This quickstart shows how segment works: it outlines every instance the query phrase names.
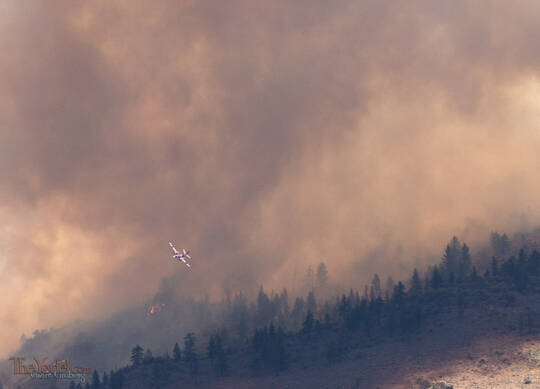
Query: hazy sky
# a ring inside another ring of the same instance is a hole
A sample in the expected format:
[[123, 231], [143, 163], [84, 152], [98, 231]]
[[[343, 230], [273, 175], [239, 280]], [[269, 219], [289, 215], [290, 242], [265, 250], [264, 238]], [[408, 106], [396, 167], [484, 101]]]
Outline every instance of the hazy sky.
[[[473, 243], [494, 230], [510, 231], [535, 225], [540, 214], [540, 78], [540, 2], [534, 1], [262, 1], [32, 1], [3, 0], [0, 9], [0, 353], [15, 347], [21, 333], [63, 324], [75, 319], [101, 318], [129, 304], [142, 304], [152, 296], [163, 277], [171, 277], [184, 293], [219, 295], [225, 287], [234, 290], [262, 284], [292, 286], [294, 272], [303, 273], [307, 265], [327, 261], [331, 280], [363, 281], [363, 271], [407, 271], [427, 253], [438, 253], [453, 233]], [[167, 240], [194, 251], [192, 271], [171, 259]]]

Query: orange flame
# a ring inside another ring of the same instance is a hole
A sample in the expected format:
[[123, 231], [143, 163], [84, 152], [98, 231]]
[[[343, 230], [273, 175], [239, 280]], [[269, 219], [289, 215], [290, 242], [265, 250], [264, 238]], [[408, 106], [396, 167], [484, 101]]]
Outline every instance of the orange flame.
[[154, 314], [162, 311], [165, 306], [165, 304], [161, 303], [157, 303], [152, 305], [148, 313], [148, 315], [154, 315]]

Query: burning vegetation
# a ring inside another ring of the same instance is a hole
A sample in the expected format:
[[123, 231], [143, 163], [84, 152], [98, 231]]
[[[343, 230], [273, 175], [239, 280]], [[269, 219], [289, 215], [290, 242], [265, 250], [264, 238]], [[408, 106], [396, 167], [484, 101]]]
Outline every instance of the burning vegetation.
[[152, 316], [164, 310], [165, 304], [163, 303], [156, 303], [151, 305], [147, 313], [148, 316]]

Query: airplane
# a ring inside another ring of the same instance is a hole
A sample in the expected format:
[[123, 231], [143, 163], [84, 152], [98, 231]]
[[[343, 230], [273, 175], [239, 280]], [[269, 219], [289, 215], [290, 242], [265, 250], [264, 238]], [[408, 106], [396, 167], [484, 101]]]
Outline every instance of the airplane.
[[185, 258], [187, 258], [191, 259], [191, 256], [189, 255], [190, 251], [188, 250], [182, 249], [182, 253], [179, 252], [173, 245], [169, 240], [169, 244], [172, 249], [174, 253], [173, 258], [183, 262], [185, 264], [191, 269], [191, 265], [187, 262]]

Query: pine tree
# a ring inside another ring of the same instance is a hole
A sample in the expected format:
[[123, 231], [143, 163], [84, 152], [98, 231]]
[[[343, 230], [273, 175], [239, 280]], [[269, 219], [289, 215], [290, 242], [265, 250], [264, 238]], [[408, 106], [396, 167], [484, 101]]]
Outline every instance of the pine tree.
[[411, 285], [410, 290], [411, 294], [416, 295], [417, 295], [421, 294], [422, 290], [422, 285], [419, 274], [417, 269], [416, 268], [413, 270], [413, 274], [411, 280]]
[[519, 251], [518, 258], [518, 265], [520, 266], [524, 266], [527, 261], [527, 257], [523, 248], [522, 247]]
[[310, 312], [315, 312], [316, 310], [316, 301], [315, 296], [313, 291], [310, 291], [307, 298], [307, 309], [310, 310], [312, 311]]
[[304, 282], [305, 286], [305, 290], [308, 291], [313, 290], [314, 286], [314, 272], [312, 266], [310, 265], [307, 270]]
[[443, 270], [445, 278], [448, 279], [453, 272], [454, 275], [458, 274], [459, 267], [460, 251], [460, 243], [457, 237], [454, 236], [451, 241], [446, 247], [444, 255], [442, 260], [443, 268], [440, 270]]
[[181, 359], [181, 350], [177, 342], [176, 342], [173, 349], [173, 357], [176, 362], [179, 362]]
[[459, 317], [463, 317], [464, 313], [465, 303], [464, 297], [462, 293], [459, 293], [457, 302], [458, 308], [458, 313]]
[[430, 287], [430, 278], [427, 272], [424, 278], [423, 285], [423, 290], [427, 293]]
[[497, 260], [495, 256], [492, 257], [491, 266], [491, 272], [493, 276], [497, 276], [498, 274], [498, 267]]
[[281, 311], [281, 300], [278, 294], [276, 293], [272, 290], [271, 309], [271, 317], [273, 318], [277, 316]]
[[393, 300], [399, 304], [400, 303], [401, 303], [405, 295], [405, 288], [402, 282], [400, 281], [397, 283], [399, 284], [394, 287]]
[[137, 365], [141, 364], [143, 357], [143, 353], [144, 349], [138, 345], [136, 345], [132, 350], [130, 359], [133, 365]]
[[144, 354], [143, 361], [144, 364], [148, 364], [152, 362], [154, 359], [152, 353], [150, 349], [147, 349]]
[[214, 335], [211, 335], [208, 346], [208, 358], [213, 359], [215, 359], [214, 358], [216, 354], [216, 341], [214, 337]]
[[435, 266], [433, 270], [432, 275], [430, 286], [434, 289], [437, 289], [441, 287], [442, 285], [442, 279], [441, 277], [437, 266]]
[[161, 377], [161, 373], [160, 364], [158, 363], [152, 363], [151, 368], [151, 374], [152, 380], [154, 383], [158, 381]]
[[496, 255], [503, 258], [507, 256], [510, 251], [511, 242], [506, 234], [501, 235], [494, 231], [491, 235], [490, 240], [491, 246], [495, 254]]
[[464, 243], [462, 246], [461, 258], [460, 259], [458, 271], [458, 280], [462, 280], [466, 278], [469, 274], [471, 267], [471, 262], [470, 251], [467, 245]]
[[288, 295], [287, 289], [284, 288], [280, 296], [282, 312], [282, 314], [286, 317], [290, 314], [290, 310], [289, 306]]
[[386, 300], [388, 301], [391, 299], [393, 291], [395, 285], [393, 280], [391, 276], [388, 276], [386, 283], [385, 296]]
[[257, 300], [257, 318], [260, 325], [267, 323], [268, 321], [272, 319], [272, 309], [270, 300], [267, 295], [264, 291], [261, 285], [259, 292]]
[[528, 268], [530, 269], [528, 269], [531, 275], [540, 275], [540, 253], [536, 250], [534, 250], [529, 259]]
[[335, 339], [331, 340], [327, 348], [326, 355], [329, 362], [332, 363], [339, 361], [342, 357], [345, 351], [345, 345], [346, 343], [344, 334], [340, 333]]
[[242, 292], [235, 295], [232, 305], [231, 318], [233, 326], [239, 337], [243, 340], [247, 336], [248, 326], [248, 306], [247, 301], [245, 297]]
[[123, 386], [124, 381], [124, 377], [122, 372], [123, 371], [119, 370], [114, 372], [112, 371], [110, 375], [110, 388], [113, 389], [121, 389]]
[[516, 271], [515, 258], [514, 256], [511, 256], [508, 260], [503, 263], [501, 267], [501, 271], [504, 276], [507, 277], [511, 278], [515, 276]]
[[308, 310], [306, 317], [303, 323], [303, 326], [302, 331], [306, 333], [310, 333], [312, 331], [314, 324], [314, 320], [313, 315], [311, 312], [311, 310]]
[[99, 375], [97, 371], [98, 370], [94, 370], [93, 374], [92, 375], [92, 383], [91, 388], [94, 389], [99, 389], [101, 383], [100, 380]]
[[477, 272], [476, 267], [473, 266], [470, 278], [471, 278], [471, 281], [475, 282], [479, 281], [479, 277]]
[[528, 283], [528, 273], [530, 269], [528, 269], [527, 257], [523, 248], [519, 250], [517, 269], [515, 273], [515, 283], [518, 291], [523, 291], [527, 289]]
[[106, 372], [103, 373], [102, 381], [102, 385], [103, 389], [108, 389], [109, 387], [109, 377]]
[[275, 374], [279, 374], [279, 372], [286, 369], [288, 364], [288, 357], [287, 352], [285, 346], [285, 336], [283, 331], [281, 327], [278, 327], [277, 331], [274, 336], [271, 345], [270, 358], [270, 362], [273, 370]]
[[292, 319], [294, 328], [298, 328], [300, 326], [305, 314], [305, 303], [302, 297], [297, 297], [291, 314]]
[[197, 354], [195, 348], [195, 335], [192, 333], [188, 333], [184, 338], [184, 359], [189, 368], [191, 374], [193, 375], [197, 374], [198, 370], [198, 365]]
[[223, 376], [227, 374], [228, 368], [228, 361], [227, 354], [223, 348], [219, 348], [217, 353], [216, 364], [216, 371], [219, 376]]
[[373, 295], [371, 299], [376, 299], [382, 296], [380, 279], [378, 275], [379, 274], [375, 274], [372, 280], [371, 287], [372, 292], [371, 294]]
[[217, 375], [221, 376], [225, 375], [228, 368], [227, 356], [225, 350], [223, 343], [222, 337], [218, 330], [215, 335], [211, 337], [211, 341], [209, 344], [209, 358], [216, 360], [213, 361], [214, 369]]
[[322, 262], [318, 265], [317, 270], [317, 284], [319, 288], [320, 289], [324, 289], [326, 286], [328, 278], [328, 272], [326, 266], [324, 262]]

